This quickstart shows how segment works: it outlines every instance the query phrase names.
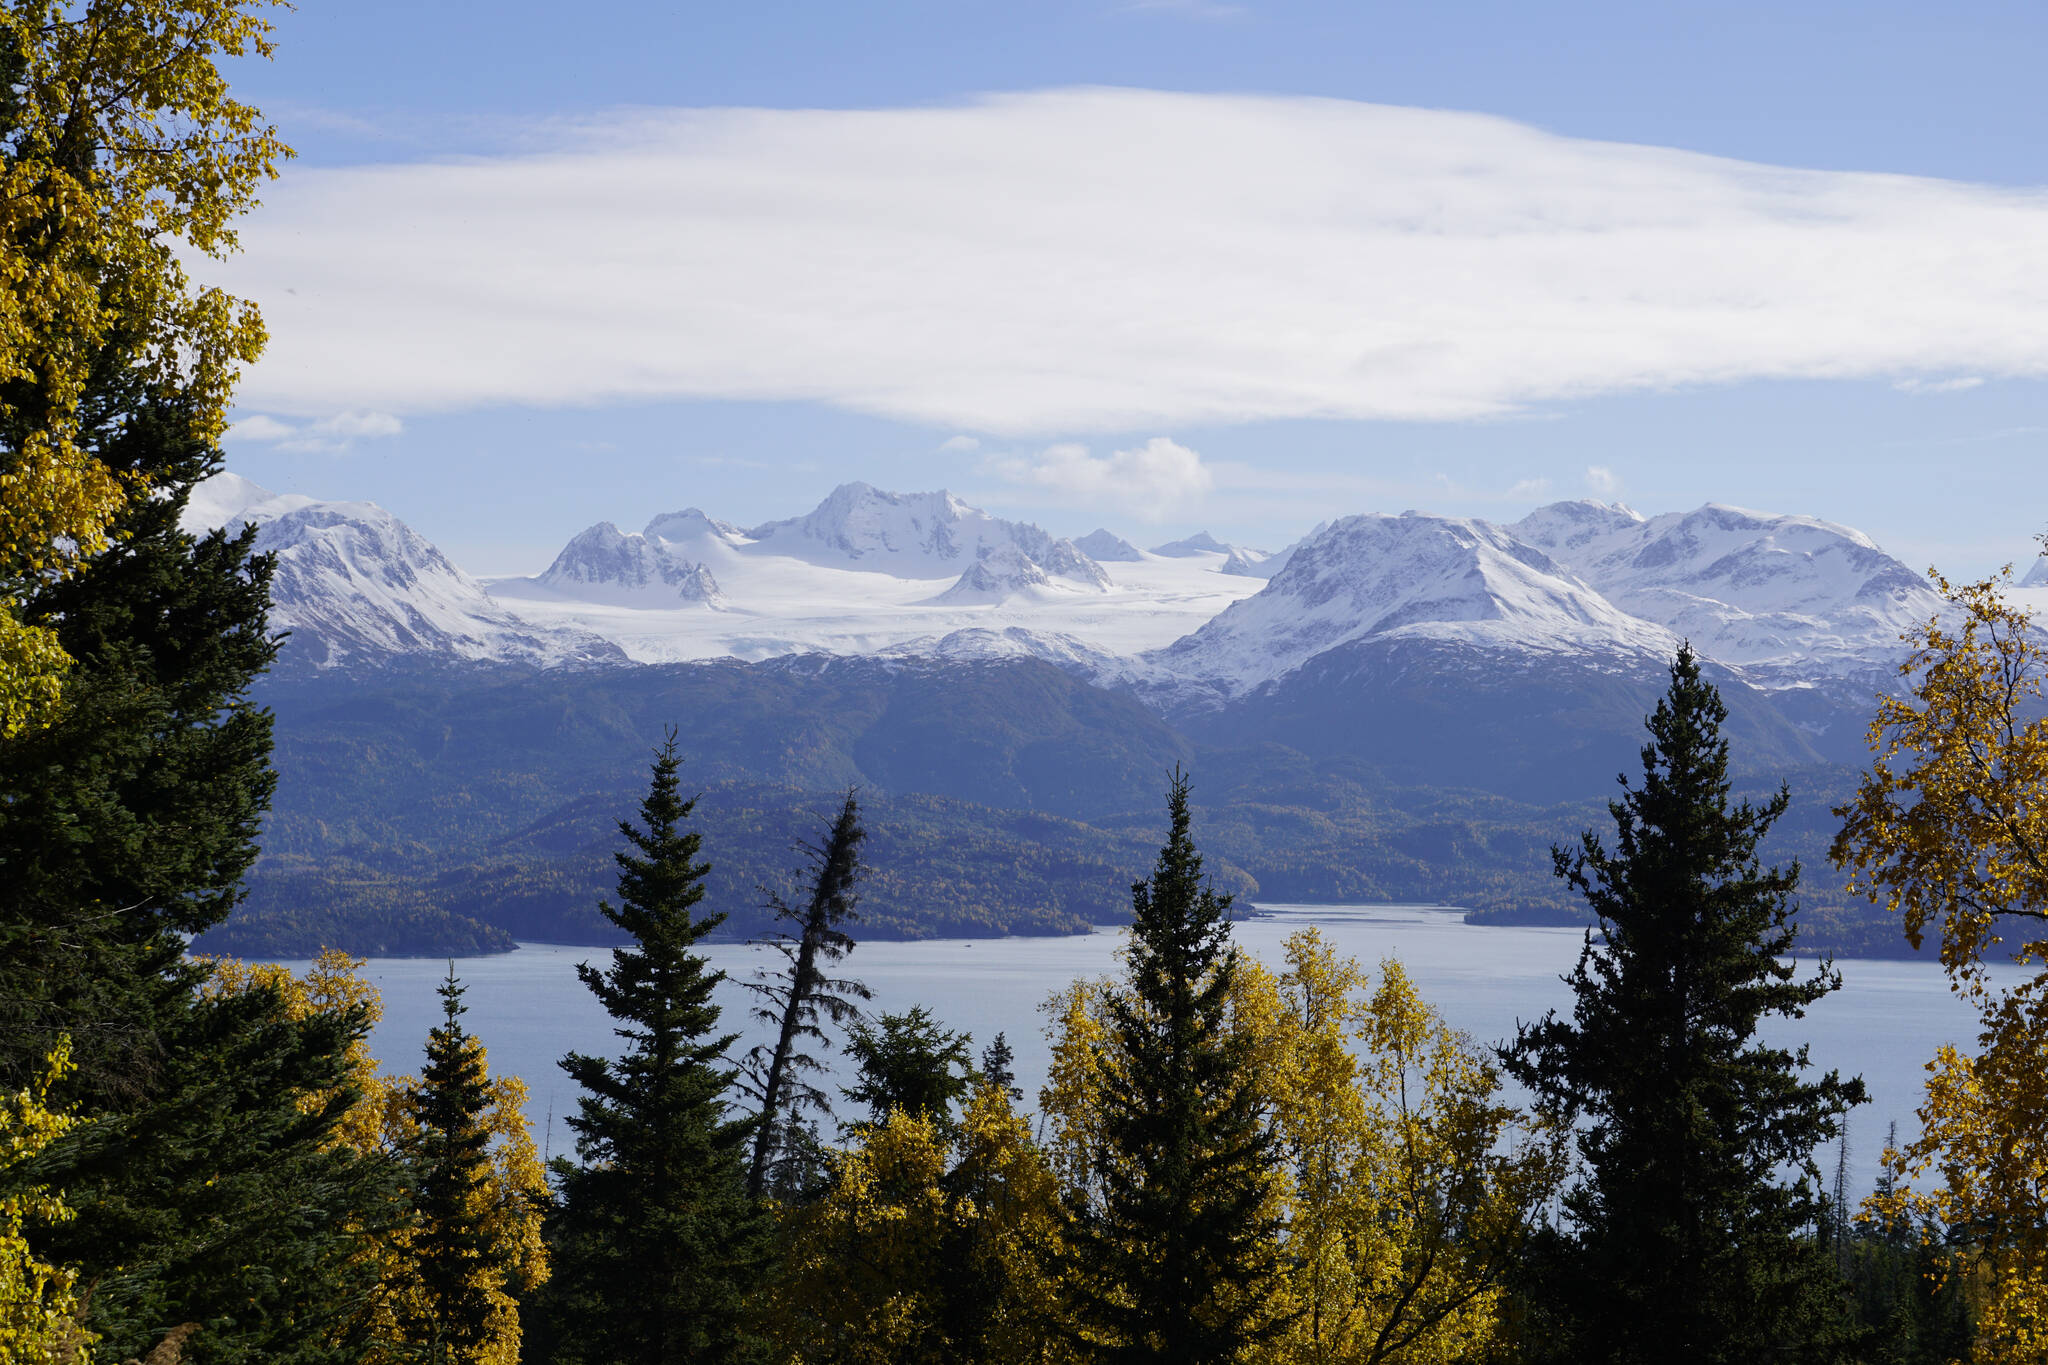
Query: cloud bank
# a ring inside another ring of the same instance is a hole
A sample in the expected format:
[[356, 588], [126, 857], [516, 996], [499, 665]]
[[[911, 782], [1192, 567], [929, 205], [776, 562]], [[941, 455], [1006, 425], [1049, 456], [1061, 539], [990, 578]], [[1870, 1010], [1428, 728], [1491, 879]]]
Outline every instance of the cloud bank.
[[562, 133], [551, 150], [455, 163], [290, 172], [244, 232], [245, 255], [200, 273], [260, 300], [274, 340], [242, 391], [248, 408], [309, 420], [357, 410], [409, 415], [503, 404], [563, 405], [690, 396], [806, 400], [954, 429], [1017, 436], [1303, 417], [1468, 421], [1584, 395], [1763, 378], [1876, 378], [1935, 387], [1959, 377], [2048, 375], [2048, 194], [1879, 174], [1797, 171], [1664, 149], [1569, 139], [1489, 116], [1320, 100], [1075, 89], [988, 98], [964, 106], [872, 111], [632, 111]]

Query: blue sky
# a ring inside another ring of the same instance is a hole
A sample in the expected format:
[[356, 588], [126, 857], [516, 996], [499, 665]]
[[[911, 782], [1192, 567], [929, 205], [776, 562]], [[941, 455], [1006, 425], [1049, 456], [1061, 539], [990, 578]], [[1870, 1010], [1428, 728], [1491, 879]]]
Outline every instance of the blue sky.
[[531, 571], [590, 520], [632, 525], [687, 503], [742, 523], [796, 513], [845, 478], [905, 489], [940, 486], [1067, 534], [1104, 522], [1146, 543], [1197, 528], [1273, 546], [1333, 513], [1411, 508], [1509, 519], [1550, 498], [1601, 494], [1654, 513], [1720, 500], [1857, 524], [1909, 560], [1971, 573], [2026, 554], [2048, 520], [2048, 320], [2035, 324], [2048, 289], [2048, 140], [2042, 137], [2048, 15], [2039, 5], [867, 4], [414, 6], [354, 0], [280, 15], [278, 58], [234, 77], [300, 150], [224, 279], [264, 302], [277, 342], [248, 382], [232, 462], [272, 487], [384, 502], [477, 572]]

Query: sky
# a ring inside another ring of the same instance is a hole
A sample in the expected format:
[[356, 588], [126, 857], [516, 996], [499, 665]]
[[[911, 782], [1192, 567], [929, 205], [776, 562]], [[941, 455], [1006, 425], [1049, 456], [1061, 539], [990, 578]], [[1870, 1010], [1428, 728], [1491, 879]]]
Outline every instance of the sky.
[[1717, 501], [1849, 523], [1912, 564], [1972, 575], [2030, 557], [2048, 518], [2048, 10], [2036, 4], [1330, 4], [1211, 0], [871, 3], [405, 5], [356, 0], [278, 13], [274, 60], [237, 63], [231, 78], [297, 149], [229, 259], [194, 272], [262, 303], [272, 346], [241, 384], [230, 466], [276, 489], [382, 502], [479, 575], [538, 571], [576, 530], [692, 506], [743, 525], [800, 513], [848, 479], [905, 491], [937, 487], [1064, 535], [1106, 525], [1145, 545], [1197, 530], [1274, 549], [1334, 514], [1411, 509], [1508, 521], [1559, 497], [1618, 499], [1649, 515]]

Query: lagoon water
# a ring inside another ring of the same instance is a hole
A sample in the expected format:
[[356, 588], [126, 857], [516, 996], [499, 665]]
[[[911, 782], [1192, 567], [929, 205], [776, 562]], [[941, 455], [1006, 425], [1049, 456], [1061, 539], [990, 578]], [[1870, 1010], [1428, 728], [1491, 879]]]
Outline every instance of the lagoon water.
[[[1484, 1044], [1512, 1037], [1517, 1022], [1570, 1006], [1570, 992], [1558, 979], [1575, 961], [1583, 938], [1579, 929], [1466, 926], [1457, 912], [1422, 906], [1267, 906], [1236, 924], [1237, 942], [1277, 968], [1287, 934], [1315, 923], [1340, 951], [1371, 965], [1387, 957], [1400, 959], [1425, 997], [1454, 1025]], [[1002, 1029], [1015, 1050], [1019, 1083], [1032, 1107], [1049, 1058], [1039, 1005], [1072, 979], [1114, 974], [1121, 928], [1070, 937], [860, 943], [844, 966], [874, 992], [873, 1011], [901, 1011], [921, 1003], [950, 1028], [970, 1031], [979, 1047]], [[1914, 1133], [1926, 1062], [1941, 1043], [1972, 1044], [1975, 1012], [1952, 996], [1936, 963], [1856, 959], [1837, 962], [1846, 984], [1800, 1021], [1777, 1021], [1765, 1036], [1782, 1045], [1808, 1044], [1815, 1067], [1862, 1075], [1873, 1099], [1851, 1117], [1851, 1164], [1855, 1183], [1870, 1187], [1888, 1122], [1897, 1121], [1902, 1137]], [[572, 1145], [562, 1117], [573, 1109], [577, 1092], [555, 1064], [566, 1051], [614, 1053], [612, 1023], [576, 977], [577, 962], [609, 963], [609, 949], [528, 944], [513, 953], [455, 960], [455, 970], [467, 988], [465, 1025], [486, 1042], [494, 1072], [525, 1077], [536, 1136], [559, 1155]], [[371, 1044], [387, 1072], [417, 1071], [426, 1032], [440, 1020], [436, 987], [448, 968], [442, 960], [372, 959], [363, 972], [382, 992], [385, 1013]], [[727, 1027], [742, 1033], [735, 1056], [762, 1035], [747, 1015], [754, 998], [738, 984], [781, 961], [769, 951], [740, 944], [710, 946], [708, 956], [732, 978], [720, 991]], [[2018, 968], [1999, 968], [1993, 974], [2018, 979]]]

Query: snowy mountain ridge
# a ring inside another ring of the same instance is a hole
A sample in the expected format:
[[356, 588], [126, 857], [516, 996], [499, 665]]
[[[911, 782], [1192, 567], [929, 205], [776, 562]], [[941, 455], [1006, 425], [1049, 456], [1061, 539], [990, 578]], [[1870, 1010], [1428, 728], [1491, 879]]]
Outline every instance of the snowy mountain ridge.
[[1713, 502], [1691, 512], [1645, 518], [1624, 506], [1585, 502], [1552, 504], [1505, 528], [1520, 540], [1545, 550], [1625, 612], [1662, 625], [1704, 654], [1741, 671], [1760, 687], [1795, 685], [1819, 675], [1841, 676], [1896, 656], [1901, 635], [1941, 614], [1944, 604], [1925, 579], [1852, 528], [1809, 516], [1767, 514]]
[[1142, 551], [1104, 529], [1083, 538], [1104, 560], [1034, 525], [995, 518], [947, 493], [898, 494], [847, 483], [806, 515], [743, 529], [693, 508], [657, 515], [635, 534], [604, 521], [574, 536], [542, 575], [477, 584], [391, 514], [371, 503], [318, 503], [223, 474], [194, 491], [189, 522], [254, 521], [280, 557], [278, 623], [330, 641], [330, 662], [404, 652], [537, 662], [755, 660], [805, 653], [948, 659], [1034, 657], [1170, 705], [1221, 705], [1280, 679], [1326, 653], [1374, 641], [1455, 644], [1514, 669], [1568, 656], [1598, 672], [1667, 659], [1681, 639], [1757, 686], [1774, 689], [1860, 679], [1900, 658], [1899, 633], [1937, 613], [1940, 603], [1915, 574], [1853, 529], [1811, 517], [1770, 515], [1721, 505], [1647, 518], [1620, 504], [1552, 503], [1511, 524], [1412, 513], [1344, 516], [1270, 557], [1203, 536]]
[[1483, 520], [1416, 515], [1362, 514], [1328, 523], [1297, 547], [1263, 590], [1234, 604], [1186, 638], [1145, 657], [1144, 681], [1184, 701], [1202, 692], [1221, 702], [1279, 678], [1333, 648], [1367, 639], [1445, 639], [1530, 657], [1573, 652], [1638, 662], [1669, 659], [1679, 641], [1662, 627], [1626, 614], [1544, 553]]
[[293, 634], [291, 657], [322, 668], [404, 656], [523, 663], [545, 666], [626, 662], [618, 647], [584, 630], [533, 625], [505, 609], [423, 537], [377, 504], [357, 501], [320, 501], [296, 494], [280, 495], [237, 475], [225, 472], [195, 488], [180, 524], [191, 534], [244, 523], [257, 526], [256, 550], [275, 554], [270, 625]]

